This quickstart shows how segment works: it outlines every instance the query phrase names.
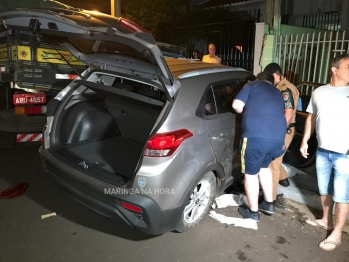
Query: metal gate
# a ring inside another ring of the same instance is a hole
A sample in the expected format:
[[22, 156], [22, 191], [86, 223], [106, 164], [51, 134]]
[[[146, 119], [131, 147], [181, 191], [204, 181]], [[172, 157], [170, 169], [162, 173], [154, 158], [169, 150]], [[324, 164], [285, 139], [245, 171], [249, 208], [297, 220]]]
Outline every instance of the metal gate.
[[349, 53], [349, 41], [345, 31], [328, 31], [326, 32], [315, 32], [299, 34], [295, 34], [276, 37], [276, 47], [274, 56], [279, 63], [283, 70], [284, 74], [290, 81], [296, 85], [306, 81], [311, 82], [323, 83], [324, 84], [329, 82], [330, 80], [329, 64], [332, 58], [341, 54], [345, 54]]
[[216, 23], [205, 24], [185, 26], [181, 26], [170, 30], [171, 34], [167, 36], [166, 42], [185, 47], [186, 53], [186, 57], [193, 58], [193, 51], [198, 51], [201, 57], [208, 52], [207, 47], [209, 43], [214, 43], [216, 46], [216, 55], [222, 59], [222, 64], [237, 67], [241, 67], [253, 73], [254, 57], [255, 25], [259, 18], [259, 10], [254, 10], [256, 11], [251, 13], [246, 12], [240, 13], [234, 17], [232, 21]]

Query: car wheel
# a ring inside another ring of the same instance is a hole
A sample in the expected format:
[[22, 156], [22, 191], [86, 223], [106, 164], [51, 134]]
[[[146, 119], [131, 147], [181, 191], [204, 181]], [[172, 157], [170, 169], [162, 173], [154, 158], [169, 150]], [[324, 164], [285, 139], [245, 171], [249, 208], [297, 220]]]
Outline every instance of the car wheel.
[[190, 195], [188, 204], [185, 206], [179, 226], [176, 231], [180, 232], [184, 232], [192, 228], [198, 224], [205, 216], [209, 212], [210, 206], [211, 206], [216, 195], [216, 178], [213, 172], [209, 172], [201, 178], [192, 191], [191, 195]]
[[288, 175], [288, 177], [292, 177], [296, 175], [299, 170], [296, 168], [288, 164], [284, 163], [281, 164], [287, 173]]

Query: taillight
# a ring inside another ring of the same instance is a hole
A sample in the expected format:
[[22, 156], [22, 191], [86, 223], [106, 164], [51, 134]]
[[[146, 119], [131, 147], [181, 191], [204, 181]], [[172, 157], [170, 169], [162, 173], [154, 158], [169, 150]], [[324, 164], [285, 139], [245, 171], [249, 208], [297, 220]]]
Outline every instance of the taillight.
[[46, 106], [16, 106], [15, 109], [15, 115], [33, 115], [46, 114]]
[[122, 18], [119, 20], [122, 26], [128, 29], [134, 33], [140, 32], [149, 33], [149, 31], [139, 25], [134, 22], [124, 18]]
[[172, 132], [164, 133], [158, 133], [153, 135], [148, 141], [146, 147], [144, 151], [144, 156], [157, 157], [164, 157], [171, 156], [185, 139], [194, 136], [191, 132], [186, 129], [181, 129]]
[[143, 213], [143, 210], [139, 207], [126, 202], [121, 202], [121, 204], [125, 209], [135, 212], [139, 213]]

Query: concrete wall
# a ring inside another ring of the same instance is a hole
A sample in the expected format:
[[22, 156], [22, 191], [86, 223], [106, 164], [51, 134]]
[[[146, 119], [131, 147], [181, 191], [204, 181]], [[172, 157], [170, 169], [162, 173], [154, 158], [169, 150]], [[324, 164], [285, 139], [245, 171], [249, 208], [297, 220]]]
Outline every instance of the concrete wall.
[[280, 28], [280, 35], [295, 34], [307, 33], [318, 32], [326, 32], [326, 30], [317, 29], [313, 28], [309, 28], [296, 26], [286, 25], [281, 25]]
[[[312, 13], [315, 14], [321, 12], [338, 11], [342, 9], [337, 6], [338, 0], [283, 0], [286, 1], [293, 1], [293, 6], [292, 10], [289, 10], [291, 15], [308, 14]], [[347, 1], [349, 0], [343, 0], [343, 2]]]
[[[253, 74], [257, 74], [263, 70], [266, 65], [272, 62], [276, 62], [279, 63], [276, 58], [274, 53], [275, 49], [275, 35], [268, 34], [268, 26], [264, 23], [257, 23], [256, 26], [255, 50], [254, 55], [254, 69]], [[285, 25], [280, 25], [280, 35], [299, 34], [304, 33], [321, 32], [325, 32], [324, 30], [309, 28], [300, 27]]]
[[[260, 71], [261, 72], [264, 67], [262, 69], [262, 63], [261, 65], [262, 59], [262, 55], [265, 51], [266, 53], [265, 46], [266, 35], [267, 29], [267, 25], [264, 23], [256, 23], [256, 31], [255, 40], [254, 59], [254, 67], [253, 74], [257, 75]], [[271, 50], [267, 50], [268, 53]], [[266, 56], [271, 56], [269, 55], [268, 55]]]

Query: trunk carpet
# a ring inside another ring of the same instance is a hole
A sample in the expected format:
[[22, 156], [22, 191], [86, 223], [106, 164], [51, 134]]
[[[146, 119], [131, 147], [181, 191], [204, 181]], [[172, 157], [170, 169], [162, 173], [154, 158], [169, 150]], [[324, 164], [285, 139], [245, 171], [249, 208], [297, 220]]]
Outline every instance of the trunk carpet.
[[72, 145], [67, 148], [66, 149], [83, 159], [89, 162], [94, 163], [101, 168], [113, 173], [115, 173], [127, 177], [132, 177], [137, 164], [143, 150], [144, 144], [125, 138], [121, 136], [117, 136], [84, 144]]

